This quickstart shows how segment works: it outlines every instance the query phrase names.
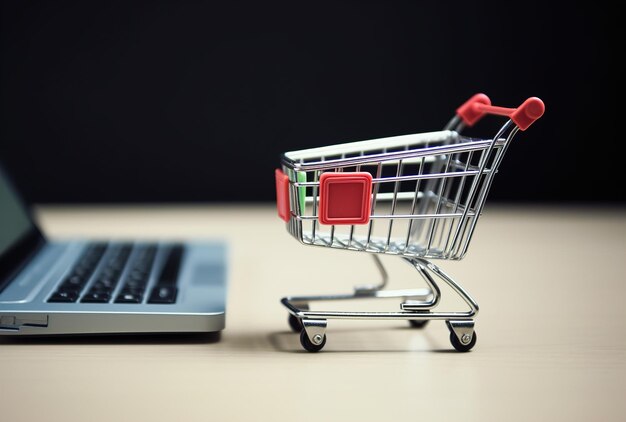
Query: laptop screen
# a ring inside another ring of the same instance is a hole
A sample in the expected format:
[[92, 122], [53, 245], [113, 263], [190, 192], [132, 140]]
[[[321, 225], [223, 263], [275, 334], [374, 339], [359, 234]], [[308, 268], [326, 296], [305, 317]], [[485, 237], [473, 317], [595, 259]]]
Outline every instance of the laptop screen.
[[4, 254], [11, 246], [18, 242], [34, 229], [28, 215], [21, 204], [2, 171], [0, 169], [0, 255]]
[[31, 219], [29, 213], [24, 207], [6, 175], [0, 166], [0, 292], [6, 287], [12, 278], [45, 241], [38, 229]]

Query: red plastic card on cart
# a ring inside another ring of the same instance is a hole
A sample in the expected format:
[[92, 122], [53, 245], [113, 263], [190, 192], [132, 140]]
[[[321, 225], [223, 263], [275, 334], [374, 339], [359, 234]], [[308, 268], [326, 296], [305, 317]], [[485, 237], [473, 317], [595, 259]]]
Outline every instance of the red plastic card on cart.
[[369, 222], [371, 210], [372, 177], [370, 173], [364, 172], [355, 172], [353, 173], [323, 173], [320, 177], [319, 221], [321, 224], [334, 225], [340, 225], [365, 224]]
[[275, 169], [276, 189], [278, 216], [286, 222], [288, 222], [290, 218], [289, 190], [289, 181], [288, 176], [283, 173], [280, 169]]

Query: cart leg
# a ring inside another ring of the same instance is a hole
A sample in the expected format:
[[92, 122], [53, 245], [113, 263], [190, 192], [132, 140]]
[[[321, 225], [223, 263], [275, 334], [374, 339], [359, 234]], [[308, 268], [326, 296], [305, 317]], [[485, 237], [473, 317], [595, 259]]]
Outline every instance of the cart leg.
[[[426, 267], [418, 260], [414, 258], [404, 258], [404, 260], [413, 266], [419, 273], [428, 286], [431, 298], [428, 300], [411, 300], [407, 298], [401, 305], [401, 309], [407, 311], [415, 311], [417, 312], [429, 310], [435, 308], [440, 303], [441, 293], [439, 287], [435, 281], [426, 270]], [[419, 322], [417, 325], [411, 324], [413, 326], [420, 326]]]
[[479, 307], [475, 300], [470, 296], [468, 292], [463, 289], [460, 285], [438, 267], [430, 262], [426, 260], [419, 258], [412, 259], [417, 262], [422, 264], [422, 266], [426, 268], [436, 275], [447, 284], [466, 302], [470, 309], [466, 316], [470, 318], [475, 316], [479, 312]]
[[476, 343], [477, 337], [474, 328], [474, 320], [447, 320], [446, 323], [450, 331], [450, 339], [451, 343], [456, 350], [462, 352], [466, 352], [472, 349]]
[[373, 293], [384, 289], [388, 283], [389, 277], [387, 272], [384, 266], [379, 257], [375, 254], [370, 254], [375, 263], [376, 267], [379, 272], [381, 277], [381, 281], [377, 284], [359, 285], [354, 287], [355, 292], [355, 296], [370, 295]]
[[315, 319], [302, 319], [303, 331], [302, 329], [300, 340], [304, 349], [310, 352], [318, 352], [323, 348], [326, 342], [326, 338], [325, 333], [327, 325], [327, 320]]

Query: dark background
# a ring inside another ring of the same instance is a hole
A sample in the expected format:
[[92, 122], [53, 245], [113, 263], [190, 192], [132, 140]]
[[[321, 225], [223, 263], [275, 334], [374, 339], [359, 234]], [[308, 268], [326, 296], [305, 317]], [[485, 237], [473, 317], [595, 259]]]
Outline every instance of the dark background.
[[[540, 96], [546, 103], [546, 115], [526, 132], [519, 134], [505, 159], [490, 196], [490, 201], [594, 203], [625, 203], [624, 172], [616, 148], [622, 143], [618, 96], [624, 71], [615, 58], [623, 52], [624, 32], [616, 11], [599, 2], [569, 2], [557, 7], [547, 2], [429, 2], [369, 1], [297, 2], [233, 2], [222, 4], [208, 1], [130, 2], [2, 1], [0, 94], [1, 100], [0, 157], [30, 202], [80, 202], [273, 201], [274, 193], [273, 171], [283, 151], [365, 139], [441, 129], [458, 106], [476, 92], [487, 92], [495, 105], [516, 106], [529, 96]], [[499, 119], [483, 122], [468, 133], [483, 137], [493, 135]]]

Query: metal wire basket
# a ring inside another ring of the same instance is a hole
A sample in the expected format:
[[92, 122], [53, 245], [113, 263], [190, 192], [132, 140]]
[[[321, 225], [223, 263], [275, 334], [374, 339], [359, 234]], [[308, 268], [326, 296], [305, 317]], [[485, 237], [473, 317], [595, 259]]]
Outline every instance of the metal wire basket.
[[[450, 341], [458, 351], [468, 351], [475, 345], [474, 318], [478, 311], [478, 305], [461, 286], [428, 260], [432, 259], [459, 260], [465, 255], [497, 170], [515, 134], [526, 129], [544, 113], [544, 104], [539, 98], [530, 98], [517, 108], [494, 107], [486, 95], [478, 93], [461, 106], [443, 131], [408, 135], [342, 144], [285, 153], [282, 158], [282, 168], [275, 171], [278, 213], [286, 223], [288, 231], [303, 244], [371, 253], [382, 276], [381, 284], [356, 287], [354, 293], [346, 295], [288, 297], [281, 299], [289, 311], [292, 328], [301, 332], [301, 343], [307, 351], [321, 351], [326, 341], [327, 319], [407, 319], [415, 326], [423, 326], [429, 319], [445, 320], [451, 332]], [[310, 311], [309, 302], [381, 297], [401, 297], [400, 312], [364, 312]], [[377, 254], [398, 255], [415, 267], [426, 283], [427, 289], [385, 291], [388, 276]], [[505, 115], [508, 119], [493, 138], [483, 139], [465, 137], [460, 134], [464, 127], [473, 125], [486, 114]], [[436, 279], [444, 280], [471, 308], [464, 312], [435, 312], [441, 296]]]

